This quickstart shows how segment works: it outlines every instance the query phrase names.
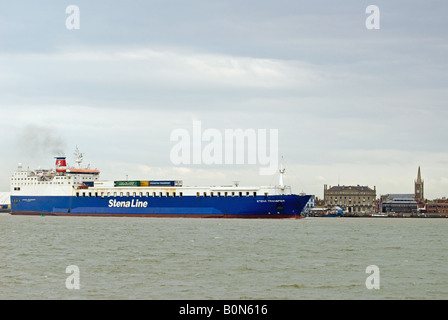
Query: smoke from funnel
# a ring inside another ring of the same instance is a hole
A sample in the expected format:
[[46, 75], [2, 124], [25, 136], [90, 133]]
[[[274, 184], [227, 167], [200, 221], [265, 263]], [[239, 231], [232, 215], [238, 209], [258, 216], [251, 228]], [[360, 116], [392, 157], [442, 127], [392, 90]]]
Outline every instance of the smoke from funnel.
[[33, 125], [27, 125], [19, 135], [18, 140], [18, 144], [23, 152], [34, 154], [42, 153], [47, 154], [49, 153], [54, 156], [60, 156], [64, 155], [64, 148], [65, 144], [60, 134], [56, 130], [47, 126]]

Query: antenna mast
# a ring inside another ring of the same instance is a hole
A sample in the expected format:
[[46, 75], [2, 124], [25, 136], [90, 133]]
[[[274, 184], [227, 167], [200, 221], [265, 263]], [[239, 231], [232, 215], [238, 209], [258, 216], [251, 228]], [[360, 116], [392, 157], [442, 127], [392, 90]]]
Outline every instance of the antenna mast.
[[280, 175], [279, 180], [279, 184], [281, 189], [284, 190], [285, 186], [284, 185], [283, 179], [283, 175], [286, 169], [284, 168], [283, 167], [283, 156], [282, 158], [279, 171]]
[[83, 160], [83, 154], [79, 152], [79, 150], [77, 146], [76, 145], [75, 154], [74, 152], [75, 157], [75, 161], [77, 164], [79, 169], [81, 166], [81, 164]]

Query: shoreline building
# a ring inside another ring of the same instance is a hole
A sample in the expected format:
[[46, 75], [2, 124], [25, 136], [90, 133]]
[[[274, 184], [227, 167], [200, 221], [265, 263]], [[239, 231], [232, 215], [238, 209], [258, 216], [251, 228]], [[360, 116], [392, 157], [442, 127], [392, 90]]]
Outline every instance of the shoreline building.
[[431, 217], [448, 217], [448, 199], [444, 198], [440, 199], [437, 199], [430, 201], [426, 204], [426, 216]]
[[380, 197], [378, 212], [385, 213], [389, 215], [418, 214], [418, 204], [415, 199], [414, 194], [387, 194]]
[[423, 202], [425, 198], [424, 197], [424, 182], [421, 178], [421, 172], [420, 167], [419, 165], [418, 170], [417, 178], [414, 182], [415, 200], [418, 202]]
[[[302, 211], [302, 214], [306, 214], [305, 215], [309, 214], [310, 211], [315, 208], [316, 204], [316, 202], [315, 204], [316, 199], [315, 195], [311, 195], [310, 198], [305, 206]], [[300, 193], [300, 195], [305, 195], [305, 193]]]
[[346, 213], [350, 215], [363, 216], [375, 213], [376, 203], [376, 185], [372, 190], [370, 187], [357, 185], [357, 186], [339, 186], [327, 187], [326, 183], [324, 186], [324, 205], [330, 208], [336, 206], [341, 207]]
[[421, 170], [419, 165], [418, 170], [417, 179], [414, 180], [414, 194], [391, 194], [381, 195], [378, 205], [378, 212], [385, 213], [389, 215], [396, 216], [410, 215], [412, 216], [419, 215], [420, 210], [424, 209], [425, 205], [424, 192], [424, 182], [421, 177]]
[[11, 204], [10, 199], [10, 193], [8, 192], [0, 192], [0, 212], [8, 212], [10, 209]]

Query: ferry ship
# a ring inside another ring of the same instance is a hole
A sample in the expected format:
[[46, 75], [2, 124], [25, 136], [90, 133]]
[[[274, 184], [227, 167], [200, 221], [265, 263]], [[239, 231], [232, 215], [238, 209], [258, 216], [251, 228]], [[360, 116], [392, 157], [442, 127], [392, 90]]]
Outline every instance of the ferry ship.
[[291, 187], [283, 185], [283, 174], [285, 169], [280, 168], [280, 182], [279, 186], [242, 187], [235, 183], [229, 186], [192, 187], [184, 186], [181, 180], [124, 180], [112, 181], [100, 180], [100, 171], [89, 166], [82, 167], [83, 155], [76, 147], [75, 156], [76, 167], [67, 167], [66, 156], [55, 157], [55, 165], [53, 169], [24, 170], [21, 163], [11, 178], [11, 214], [16, 215], [96, 216], [161, 217], [236, 218], [301, 218], [301, 212], [311, 196], [291, 194]]

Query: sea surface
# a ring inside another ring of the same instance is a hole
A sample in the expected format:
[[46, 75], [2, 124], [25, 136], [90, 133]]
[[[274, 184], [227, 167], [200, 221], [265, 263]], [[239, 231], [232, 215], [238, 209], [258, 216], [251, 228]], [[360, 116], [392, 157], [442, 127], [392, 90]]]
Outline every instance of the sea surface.
[[330, 299], [448, 299], [448, 252], [447, 247], [448, 219], [396, 218], [316, 218], [272, 220], [161, 218], [17, 216], [0, 213], [0, 299], [160, 299], [165, 300], [214, 299], [279, 299], [283, 300]]

